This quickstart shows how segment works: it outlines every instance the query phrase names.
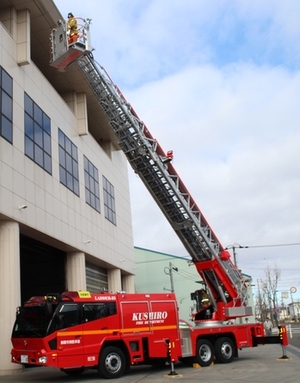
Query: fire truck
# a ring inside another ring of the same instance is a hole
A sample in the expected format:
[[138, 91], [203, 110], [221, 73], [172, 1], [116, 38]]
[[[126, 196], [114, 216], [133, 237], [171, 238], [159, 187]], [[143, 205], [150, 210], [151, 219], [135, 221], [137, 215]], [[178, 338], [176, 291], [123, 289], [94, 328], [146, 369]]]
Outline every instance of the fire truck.
[[[145, 185], [187, 250], [200, 276], [205, 284], [205, 288], [192, 293], [191, 297], [196, 304], [192, 325], [179, 319], [176, 297], [173, 293], [138, 294], [73, 291], [33, 297], [17, 310], [17, 317], [13, 328], [11, 362], [31, 366], [49, 366], [58, 368], [70, 375], [80, 374], [87, 368], [97, 369], [100, 375], [106, 378], [119, 378], [130, 366], [139, 364], [172, 363], [180, 360], [208, 367], [214, 360], [221, 363], [228, 363], [238, 356], [238, 350], [248, 347], [255, 347], [260, 344], [275, 343], [281, 344], [283, 349], [288, 344], [286, 328], [280, 325], [278, 335], [265, 336], [263, 323], [240, 323], [239, 318], [252, 315], [252, 309], [248, 304], [248, 285], [244, 277], [230, 258], [230, 254], [222, 245], [172, 164], [173, 151], [165, 152], [105, 70], [93, 58], [89, 32], [90, 20], [78, 19], [78, 32], [75, 39], [70, 40], [65, 22], [60, 21], [51, 33], [51, 56], [50, 65], [62, 72], [66, 71], [69, 65], [78, 65], [108, 118], [109, 124], [130, 164]], [[231, 319], [237, 322], [229, 325]]]

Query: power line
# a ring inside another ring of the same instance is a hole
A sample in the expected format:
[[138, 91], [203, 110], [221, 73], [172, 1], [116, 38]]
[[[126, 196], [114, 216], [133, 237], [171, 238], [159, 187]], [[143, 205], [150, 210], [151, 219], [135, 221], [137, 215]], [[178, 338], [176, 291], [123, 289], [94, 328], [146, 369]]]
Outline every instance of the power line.
[[235, 247], [238, 248], [242, 248], [240, 249], [247, 248], [256, 248], [273, 247], [277, 247], [294, 246], [299, 246], [300, 244], [300, 243], [291, 243], [287, 244], [277, 244], [261, 245], [255, 245], [241, 246], [237, 244]]
[[[155, 259], [157, 260], [152, 260], [138, 261], [134, 263], [139, 264], [144, 264], [148, 263], [161, 262], [165, 262], [169, 260], [167, 259]], [[176, 258], [175, 256], [174, 258]]]

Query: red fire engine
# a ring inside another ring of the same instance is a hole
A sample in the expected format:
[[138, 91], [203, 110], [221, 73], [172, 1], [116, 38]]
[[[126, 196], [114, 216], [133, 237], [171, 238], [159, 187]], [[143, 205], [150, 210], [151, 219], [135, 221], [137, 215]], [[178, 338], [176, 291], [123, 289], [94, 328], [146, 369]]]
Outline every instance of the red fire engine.
[[118, 138], [119, 145], [134, 170], [140, 177], [187, 250], [205, 284], [205, 289], [194, 292], [191, 296], [196, 302], [196, 311], [193, 316], [194, 326], [179, 320], [175, 294], [119, 294], [79, 292], [66, 292], [62, 294], [50, 294], [44, 297], [33, 297], [18, 309], [12, 336], [12, 362], [26, 365], [49, 366], [56, 367], [71, 375], [80, 374], [87, 368], [95, 368], [105, 378], [118, 378], [131, 364], [160, 363], [184, 360], [204, 366], [210, 365], [214, 359], [222, 363], [230, 363], [237, 355], [239, 349], [267, 343], [281, 343], [283, 347], [288, 344], [285, 326], [279, 327], [279, 335], [265, 337], [263, 324], [227, 324], [230, 320], [252, 315], [252, 309], [248, 304], [248, 288], [246, 280], [230, 259], [230, 255], [220, 242], [172, 165], [173, 151], [165, 153], [156, 140], [103, 68], [98, 66], [92, 57], [89, 39], [89, 22], [81, 19], [77, 41], [68, 44], [66, 25], [61, 22], [51, 33], [52, 48], [50, 65], [63, 72], [71, 63], [78, 65], [98, 100], [99, 104], [107, 116], [112, 130]]
[[66, 292], [60, 295], [54, 294], [43, 297], [33, 297], [25, 303], [24, 307], [19, 308], [17, 318], [12, 334], [14, 348], [12, 352], [12, 362], [33, 365], [44, 365], [60, 368], [69, 375], [80, 374], [86, 368], [97, 368], [100, 374], [107, 378], [115, 378], [121, 376], [128, 366], [140, 363], [154, 363], [160, 359], [166, 360], [168, 352], [168, 342], [172, 347], [172, 358], [178, 360], [181, 356], [181, 343], [178, 322], [178, 312], [175, 294], [128, 294], [124, 293], [114, 294], [105, 293], [93, 294], [80, 291], [78, 292]]
[[202, 366], [209, 366], [214, 359], [222, 363], [230, 363], [237, 355], [238, 349], [257, 346], [262, 343], [280, 343], [287, 345], [285, 328], [281, 329], [280, 336], [264, 337], [263, 324], [252, 324], [230, 325], [215, 321], [202, 321], [193, 326], [179, 320], [175, 293], [135, 294], [128, 294], [121, 292], [117, 294], [103, 293], [92, 293], [80, 291], [33, 297], [18, 309], [17, 316], [12, 335], [12, 362], [32, 366], [47, 366], [59, 368], [69, 375], [78, 375], [88, 368], [97, 369], [100, 375], [106, 378], [119, 378], [130, 365], [163, 363], [168, 362], [172, 363], [181, 360], [197, 363]]

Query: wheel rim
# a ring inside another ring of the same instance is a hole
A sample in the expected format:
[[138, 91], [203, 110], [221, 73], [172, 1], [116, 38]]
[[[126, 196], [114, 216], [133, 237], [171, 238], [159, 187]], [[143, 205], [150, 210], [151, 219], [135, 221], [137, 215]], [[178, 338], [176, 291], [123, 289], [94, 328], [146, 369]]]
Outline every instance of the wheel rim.
[[115, 353], [112, 353], [108, 354], [105, 360], [105, 364], [107, 371], [109, 371], [111, 373], [117, 373], [120, 369], [122, 365], [122, 363], [121, 359], [119, 355]]
[[207, 362], [210, 360], [212, 355], [211, 350], [209, 346], [204, 344], [199, 349], [199, 356], [202, 361]]
[[221, 347], [221, 352], [222, 356], [226, 359], [230, 359], [232, 355], [232, 348], [230, 344], [228, 342], [224, 342]]

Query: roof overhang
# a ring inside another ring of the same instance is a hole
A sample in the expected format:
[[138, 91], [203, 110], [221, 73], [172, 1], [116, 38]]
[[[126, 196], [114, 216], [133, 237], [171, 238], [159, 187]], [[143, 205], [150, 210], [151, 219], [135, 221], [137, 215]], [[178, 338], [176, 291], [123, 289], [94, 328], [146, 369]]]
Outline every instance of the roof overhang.
[[80, 68], [76, 64], [72, 64], [64, 73], [59, 72], [54, 68], [49, 65], [50, 59], [50, 41], [49, 39], [51, 31], [57, 26], [58, 21], [64, 19], [55, 4], [53, 0], [1, 0], [0, 5], [0, 15], [2, 10], [13, 7], [18, 11], [26, 9], [30, 12], [31, 28], [31, 60], [43, 74], [61, 96], [72, 91], [79, 93], [85, 92], [87, 98], [88, 128], [90, 133], [100, 145], [106, 142], [110, 142], [119, 150], [118, 141], [109, 123], [105, 113], [99, 104], [97, 98], [88, 83]]

